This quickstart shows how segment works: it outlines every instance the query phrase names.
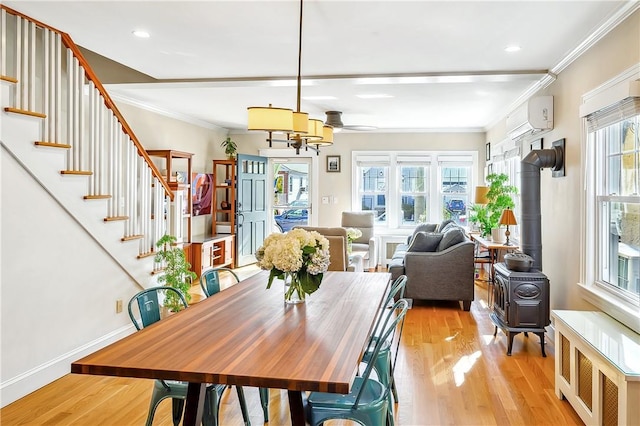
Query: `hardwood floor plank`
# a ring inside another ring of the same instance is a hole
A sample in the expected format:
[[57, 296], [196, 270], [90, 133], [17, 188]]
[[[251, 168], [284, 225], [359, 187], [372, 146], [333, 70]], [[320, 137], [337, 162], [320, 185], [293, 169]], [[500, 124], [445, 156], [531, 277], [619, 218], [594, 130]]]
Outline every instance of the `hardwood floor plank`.
[[[399, 396], [395, 409], [396, 425], [557, 425], [582, 425], [581, 421], [567, 401], [557, 399], [554, 392], [554, 347], [548, 339], [546, 346], [547, 358], [541, 357], [539, 337], [530, 333], [528, 338], [520, 334], [515, 337], [511, 356], [506, 356], [507, 338], [501, 331], [495, 337], [486, 302], [487, 288], [476, 283], [476, 298], [469, 312], [462, 311], [457, 303], [439, 302], [416, 303], [407, 315], [395, 374]], [[1, 425], [143, 425], [146, 419], [153, 381], [147, 380], [69, 374], [0, 410]], [[270, 392], [270, 426], [290, 426], [287, 392], [273, 388]], [[222, 426], [243, 425], [235, 388], [224, 392], [221, 402], [220, 419]], [[251, 424], [258, 425], [264, 421], [257, 388], [244, 388]], [[171, 426], [171, 400], [165, 400], [158, 406], [153, 425]], [[343, 421], [330, 421], [327, 426], [352, 425]]]

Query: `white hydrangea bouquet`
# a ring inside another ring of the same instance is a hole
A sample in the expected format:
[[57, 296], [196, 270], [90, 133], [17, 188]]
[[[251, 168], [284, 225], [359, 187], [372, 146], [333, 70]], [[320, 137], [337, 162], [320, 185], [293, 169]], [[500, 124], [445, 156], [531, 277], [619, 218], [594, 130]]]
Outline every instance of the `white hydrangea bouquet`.
[[291, 302], [304, 301], [306, 296], [316, 291], [319, 287], [323, 277], [323, 273], [327, 271], [329, 264], [329, 241], [316, 231], [308, 231], [301, 229], [293, 229], [285, 234], [275, 233], [268, 236], [264, 241], [263, 246], [257, 250], [256, 255], [259, 268], [270, 271], [267, 288], [271, 287], [274, 278], [283, 279], [288, 286], [285, 290], [285, 301]]
[[359, 229], [355, 228], [348, 228], [346, 229], [347, 235], [347, 249], [350, 254], [352, 251], [352, 242], [356, 239], [361, 237], [363, 232]]

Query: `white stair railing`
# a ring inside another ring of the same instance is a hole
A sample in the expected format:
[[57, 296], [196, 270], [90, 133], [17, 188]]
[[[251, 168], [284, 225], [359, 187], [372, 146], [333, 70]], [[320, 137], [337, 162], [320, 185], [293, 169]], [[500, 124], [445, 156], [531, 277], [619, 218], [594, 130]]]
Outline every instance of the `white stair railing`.
[[1, 40], [0, 79], [15, 84], [12, 106], [3, 106], [6, 112], [29, 115], [42, 119], [42, 139], [33, 143], [39, 146], [67, 149], [67, 169], [60, 171], [64, 175], [88, 175], [88, 185], [85, 200], [106, 199], [105, 221], [124, 221], [122, 241], [139, 240], [138, 258], [154, 254], [156, 241], [168, 232], [168, 212], [164, 211], [173, 197], [173, 193], [161, 175], [76, 46], [68, 35], [25, 16], [0, 4], [0, 34]]

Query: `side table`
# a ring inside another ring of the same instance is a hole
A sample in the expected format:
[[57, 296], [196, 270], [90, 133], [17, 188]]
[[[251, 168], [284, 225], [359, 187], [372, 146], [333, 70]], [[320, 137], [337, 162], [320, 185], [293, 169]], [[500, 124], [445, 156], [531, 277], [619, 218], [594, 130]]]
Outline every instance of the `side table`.
[[506, 245], [502, 243], [494, 242], [483, 237], [475, 233], [470, 233], [469, 236], [471, 240], [483, 247], [486, 248], [489, 253], [489, 263], [491, 264], [490, 271], [490, 279], [488, 287], [488, 294], [487, 303], [490, 308], [492, 304], [492, 292], [490, 287], [493, 287], [495, 283], [495, 265], [499, 260], [500, 251], [514, 251], [519, 249], [519, 245], [515, 244]]
[[369, 253], [366, 251], [354, 251], [349, 254], [348, 262], [349, 262], [349, 270], [355, 272], [364, 272], [364, 261], [365, 257]]

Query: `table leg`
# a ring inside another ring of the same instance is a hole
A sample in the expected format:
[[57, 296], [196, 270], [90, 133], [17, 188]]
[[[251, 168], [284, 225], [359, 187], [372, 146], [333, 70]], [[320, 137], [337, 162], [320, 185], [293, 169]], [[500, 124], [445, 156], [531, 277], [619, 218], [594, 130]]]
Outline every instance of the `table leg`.
[[203, 413], [206, 388], [206, 384], [200, 383], [189, 383], [188, 386], [183, 425], [186, 426], [199, 426], [202, 422]]
[[301, 391], [288, 390], [288, 395], [290, 410], [290, 414], [291, 418], [292, 426], [305, 426], [306, 422], [305, 417], [303, 400]]
[[488, 290], [488, 296], [487, 303], [489, 308], [492, 308], [494, 299], [495, 285], [495, 270], [494, 266], [496, 262], [497, 258], [497, 250], [493, 249], [488, 249], [490, 260], [490, 279], [488, 285], [487, 284]]

